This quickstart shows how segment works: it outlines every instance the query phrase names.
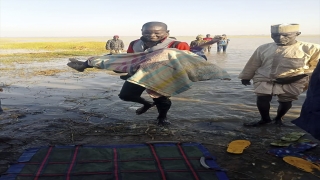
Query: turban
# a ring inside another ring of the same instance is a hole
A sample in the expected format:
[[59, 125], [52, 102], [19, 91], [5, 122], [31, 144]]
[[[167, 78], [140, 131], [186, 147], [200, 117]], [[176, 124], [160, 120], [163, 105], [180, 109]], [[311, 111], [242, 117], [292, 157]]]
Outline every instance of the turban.
[[271, 33], [282, 33], [297, 32], [299, 31], [299, 24], [275, 24], [277, 25], [272, 25], [271, 28]]

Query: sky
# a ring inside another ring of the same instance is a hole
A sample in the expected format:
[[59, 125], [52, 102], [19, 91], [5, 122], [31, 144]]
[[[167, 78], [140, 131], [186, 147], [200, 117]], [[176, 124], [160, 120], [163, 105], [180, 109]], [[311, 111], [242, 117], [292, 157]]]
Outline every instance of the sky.
[[291, 23], [296, 23], [300, 24], [300, 30], [304, 35], [320, 34], [320, 0], [163, 0], [161, 1], [151, 0], [54, 0], [0, 0], [0, 37], [76, 37], [109, 36], [117, 35], [122, 36], [141, 36], [141, 28], [144, 23], [152, 21], [159, 21], [167, 24], [171, 36], [195, 36], [199, 34], [210, 34], [214, 35], [218, 34], [237, 35], [266, 35], [270, 34], [270, 27], [272, 24]]

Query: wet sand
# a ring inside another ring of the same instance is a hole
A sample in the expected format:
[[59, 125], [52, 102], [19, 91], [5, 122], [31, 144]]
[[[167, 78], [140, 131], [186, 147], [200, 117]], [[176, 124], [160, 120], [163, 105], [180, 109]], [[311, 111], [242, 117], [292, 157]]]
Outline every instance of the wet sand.
[[[4, 112], [0, 116], [0, 173], [5, 172], [10, 162], [14, 162], [26, 148], [48, 145], [90, 144], [108, 144], [141, 143], [153, 140], [175, 140], [183, 142], [199, 142], [204, 144], [217, 159], [218, 164], [227, 170], [230, 179], [318, 179], [314, 176], [297, 169], [285, 163], [279, 158], [266, 154], [267, 150], [274, 148], [269, 144], [290, 132], [303, 131], [294, 126], [278, 127], [272, 124], [259, 128], [246, 128], [241, 125], [246, 121], [258, 120], [259, 116], [255, 104], [255, 97], [251, 86], [243, 86], [237, 76], [256, 47], [271, 40], [267, 37], [259, 37], [255, 38], [232, 38], [227, 53], [215, 53], [216, 45], [213, 45], [212, 51], [208, 56], [209, 61], [215, 63], [224, 68], [231, 74], [232, 80], [228, 81], [214, 80], [194, 83], [192, 89], [171, 98], [173, 103], [167, 117], [173, 124], [166, 128], [155, 126], [155, 119], [158, 113], [154, 107], [144, 114], [137, 116], [134, 111], [141, 105], [122, 101], [117, 97], [123, 83], [118, 74], [108, 71], [99, 70], [80, 73], [66, 67], [67, 59], [57, 59], [48, 63], [16, 64], [14, 70], [0, 72], [0, 85], [3, 89], [0, 96]], [[229, 142], [237, 139], [246, 139], [251, 141], [251, 146], [240, 155], [227, 154], [226, 149]], [[299, 116], [301, 106], [305, 98], [304, 92], [284, 118], [287, 124]], [[31, 72], [50, 69], [54, 70], [58, 68], [61, 72], [51, 76], [35, 75]], [[272, 100], [271, 117], [275, 116], [277, 105], [276, 97]], [[306, 153], [320, 156], [320, 148], [318, 147]], [[304, 41], [319, 43], [319, 38], [300, 39]], [[305, 137], [314, 140], [308, 133]], [[188, 39], [177, 39], [189, 42]], [[149, 98], [146, 94], [142, 94], [145, 98]]]

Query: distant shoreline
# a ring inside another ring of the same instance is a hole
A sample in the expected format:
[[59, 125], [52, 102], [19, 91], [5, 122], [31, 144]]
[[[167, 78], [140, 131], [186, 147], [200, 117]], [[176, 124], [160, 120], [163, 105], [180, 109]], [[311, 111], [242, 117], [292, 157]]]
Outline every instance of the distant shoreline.
[[[47, 39], [54, 38], [64, 39], [67, 38], [95, 38], [112, 38], [112, 35], [108, 36], [84, 36], [64, 37], [31, 37], [1, 37], [0, 35], [0, 39], [7, 39], [26, 38], [37, 38], [35, 39], [42, 38], [49, 38]], [[234, 37], [232, 38], [241, 37], [270, 37], [270, 35], [228, 35], [228, 37]], [[303, 35], [303, 34], [299, 36], [302, 37], [320, 37], [320, 34], [311, 34]], [[179, 37], [193, 37], [197, 35], [182, 36], [178, 36], [172, 35], [170, 36]], [[130, 37], [141, 37], [139, 36], [121, 36], [120, 38], [121, 40], [121, 37], [129, 38]]]
[[[4, 43], [7, 42], [14, 42], [18, 43], [29, 42], [106, 42], [107, 40], [112, 38], [112, 36], [89, 36], [85, 37], [0, 37], [0, 42]], [[257, 38], [268, 39], [266, 38], [271, 39], [270, 35], [228, 35], [228, 38], [233, 39], [251, 38], [253, 39]], [[133, 40], [138, 39], [141, 37], [139, 36], [120, 36], [120, 39], [124, 41], [125, 45], [129, 43]], [[171, 36], [175, 36], [178, 40], [188, 42], [194, 40], [196, 35], [194, 36], [176, 36], [172, 34]], [[320, 41], [320, 34], [318, 35], [302, 35], [298, 37], [303, 38], [310, 38], [319, 39], [316, 41]]]

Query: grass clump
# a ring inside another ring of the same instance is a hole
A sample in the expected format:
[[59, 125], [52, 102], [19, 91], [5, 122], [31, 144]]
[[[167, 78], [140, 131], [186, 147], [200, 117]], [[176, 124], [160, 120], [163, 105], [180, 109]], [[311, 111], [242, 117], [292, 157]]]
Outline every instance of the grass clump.
[[0, 55], [0, 63], [8, 64], [13, 63], [25, 63], [37, 61], [43, 62], [52, 60], [52, 59], [73, 57], [76, 56], [96, 56], [105, 54], [109, 53], [105, 48], [105, 42], [96, 42], [92, 41], [86, 42], [23, 42], [1, 41], [0, 49], [4, 51]]

